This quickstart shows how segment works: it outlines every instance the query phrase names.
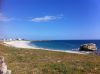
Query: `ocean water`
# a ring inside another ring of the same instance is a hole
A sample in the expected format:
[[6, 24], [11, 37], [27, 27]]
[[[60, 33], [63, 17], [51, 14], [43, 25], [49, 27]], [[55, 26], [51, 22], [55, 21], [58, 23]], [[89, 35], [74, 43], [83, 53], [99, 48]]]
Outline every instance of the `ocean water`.
[[32, 46], [34, 46], [35, 44], [36, 47], [49, 49], [52, 50], [65, 50], [63, 51], [70, 50], [75, 50], [79, 48], [80, 46], [80, 45], [88, 43], [95, 43], [97, 45], [97, 49], [99, 49], [96, 51], [100, 51], [100, 40], [52, 40], [48, 41], [34, 41], [36, 42], [33, 41], [29, 44]]

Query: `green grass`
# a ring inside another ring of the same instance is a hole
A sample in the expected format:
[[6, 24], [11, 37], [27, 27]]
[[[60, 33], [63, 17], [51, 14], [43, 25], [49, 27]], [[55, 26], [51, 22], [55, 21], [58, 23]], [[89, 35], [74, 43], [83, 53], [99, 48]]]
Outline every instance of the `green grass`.
[[45, 50], [29, 49], [24, 49], [9, 47], [5, 46], [1, 44], [0, 45], [0, 55], [5, 57], [5, 60], [8, 66], [8, 69], [12, 70], [12, 74], [100, 74], [100, 56], [92, 55], [87, 55], [73, 54], [61, 52], [49, 51]]

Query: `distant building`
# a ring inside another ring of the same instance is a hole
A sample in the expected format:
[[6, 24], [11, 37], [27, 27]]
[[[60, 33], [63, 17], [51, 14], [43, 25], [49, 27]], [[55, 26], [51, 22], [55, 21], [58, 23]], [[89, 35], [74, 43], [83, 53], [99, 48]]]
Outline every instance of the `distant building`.
[[19, 38], [15, 40], [20, 40], [18, 41], [23, 40], [25, 39], [23, 39]]
[[14, 39], [11, 38], [8, 40], [12, 41]]

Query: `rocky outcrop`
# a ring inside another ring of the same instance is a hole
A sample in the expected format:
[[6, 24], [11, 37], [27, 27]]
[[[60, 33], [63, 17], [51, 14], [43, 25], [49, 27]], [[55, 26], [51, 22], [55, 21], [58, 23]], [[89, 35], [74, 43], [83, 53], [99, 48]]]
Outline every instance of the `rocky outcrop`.
[[90, 43], [86, 44], [81, 45], [79, 50], [82, 51], [96, 51], [97, 49], [96, 44]]
[[4, 57], [2, 56], [0, 56], [0, 74], [11, 74], [11, 70], [8, 70], [7, 67], [6, 62], [5, 64]]

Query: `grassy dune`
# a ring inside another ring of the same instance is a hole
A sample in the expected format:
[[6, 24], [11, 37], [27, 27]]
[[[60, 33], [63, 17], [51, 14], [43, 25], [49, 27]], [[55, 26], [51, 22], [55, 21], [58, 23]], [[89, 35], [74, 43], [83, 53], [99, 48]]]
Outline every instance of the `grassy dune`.
[[12, 74], [100, 74], [100, 56], [92, 55], [87, 55], [73, 54], [61, 52], [50, 51], [44, 50], [38, 50], [32, 49], [32, 50], [16, 48], [4, 46], [5, 45], [0, 44], [0, 55], [5, 57], [5, 60], [7, 64], [9, 69], [12, 70]]

